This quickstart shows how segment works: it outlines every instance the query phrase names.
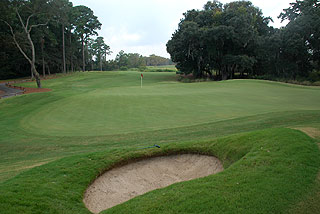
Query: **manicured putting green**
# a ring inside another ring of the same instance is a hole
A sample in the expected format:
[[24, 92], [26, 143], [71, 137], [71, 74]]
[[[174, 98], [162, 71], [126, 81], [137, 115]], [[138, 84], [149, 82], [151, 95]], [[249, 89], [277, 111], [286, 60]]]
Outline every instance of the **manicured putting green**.
[[[36, 132], [43, 135], [58, 136], [91, 136], [117, 134], [182, 127], [186, 125], [194, 125], [231, 119], [241, 117], [274, 112], [302, 110], [318, 110], [320, 105], [319, 94], [320, 90], [255, 80], [234, 80], [222, 82], [212, 82], [184, 84], [173, 81], [176, 74], [168, 73], [145, 73], [144, 78], [144, 87], [140, 88], [139, 73], [135, 72], [106, 72], [87, 74], [88, 79], [75, 78], [62, 82], [72, 87], [72, 94], [64, 96], [54, 102], [48, 103], [25, 115], [20, 124], [22, 128], [29, 132]], [[59, 80], [48, 82], [47, 86], [54, 88]]]

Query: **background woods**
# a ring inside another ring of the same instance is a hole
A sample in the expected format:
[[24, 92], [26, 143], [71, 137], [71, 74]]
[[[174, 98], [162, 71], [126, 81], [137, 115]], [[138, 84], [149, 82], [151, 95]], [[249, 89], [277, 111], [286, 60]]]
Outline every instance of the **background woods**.
[[[67, 0], [4, 0], [0, 2], [0, 10], [3, 11], [0, 16], [1, 21], [0, 24], [0, 55], [2, 60], [0, 62], [0, 79], [4, 79], [30, 75], [30, 64], [32, 77], [39, 78], [39, 73], [43, 75], [60, 72], [65, 73], [69, 71], [90, 69], [91, 60], [89, 60], [88, 47], [90, 38], [97, 35], [96, 29], [100, 29], [101, 24], [90, 8], [83, 6], [79, 6], [73, 7], [72, 3]], [[101, 56], [101, 48], [105, 48], [106, 44], [100, 44], [103, 46], [94, 48], [94, 56]]]
[[320, 80], [319, 72], [320, 28], [320, 2], [317, 0], [306, 0], [293, 2], [290, 7], [284, 10], [279, 17], [283, 20], [288, 19], [290, 24], [280, 29], [276, 29], [268, 25], [274, 20], [268, 17], [264, 17], [261, 10], [248, 1], [236, 1], [224, 5], [218, 1], [209, 2], [204, 6], [203, 10], [191, 10], [186, 12], [178, 27], [167, 44], [167, 50], [170, 54], [173, 61], [177, 63], [177, 67], [183, 74], [188, 74], [192, 73], [195, 78], [211, 77], [220, 80], [234, 78], [235, 74], [241, 76], [263, 78], [281, 78], [290, 79], [305, 78], [311, 81]]
[[193, 78], [208, 78], [218, 80], [223, 80], [235, 78], [251, 78], [305, 80], [315, 82], [320, 80], [320, 5], [319, 0], [299, 0], [293, 3], [279, 15], [280, 19], [290, 21], [287, 25], [279, 29], [269, 26], [273, 20], [269, 17], [264, 17], [262, 11], [249, 1], [237, 1], [225, 4], [215, 0], [207, 2], [201, 10], [190, 10], [185, 13], [172, 37], [167, 43], [167, 50], [172, 60], [154, 55], [146, 57], [136, 53], [127, 53], [120, 51], [114, 60], [107, 61], [107, 55], [111, 53], [111, 48], [97, 32], [101, 28], [101, 24], [91, 9], [85, 6], [73, 6], [69, 0], [1, 0], [0, 5], [0, 79], [6, 79], [20, 77], [33, 76], [41, 88], [40, 75], [90, 70], [125, 70], [133, 68], [140, 68], [144, 70], [144, 66], [175, 65], [182, 74], [193, 74]]

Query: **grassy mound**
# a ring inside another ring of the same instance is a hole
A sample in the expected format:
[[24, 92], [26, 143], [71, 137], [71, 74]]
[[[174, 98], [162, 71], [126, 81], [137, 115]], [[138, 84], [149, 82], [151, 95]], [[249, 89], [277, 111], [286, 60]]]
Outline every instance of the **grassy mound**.
[[32, 169], [0, 184], [0, 209], [2, 214], [21, 213], [88, 213], [82, 202], [82, 197], [86, 188], [96, 177], [107, 169], [139, 159], [155, 156], [183, 153], [197, 153], [217, 156], [224, 163], [225, 171], [208, 177], [175, 184], [163, 189], [156, 190], [117, 206], [104, 213], [227, 213], [287, 213], [289, 209], [301, 200], [315, 184], [317, 175], [320, 165], [320, 154], [313, 140], [299, 131], [287, 129], [269, 129], [263, 131], [241, 134], [209, 141], [189, 143], [174, 143], [164, 146], [160, 149], [153, 149], [139, 150], [138, 148], [109, 150], [66, 158], [43, 165]]

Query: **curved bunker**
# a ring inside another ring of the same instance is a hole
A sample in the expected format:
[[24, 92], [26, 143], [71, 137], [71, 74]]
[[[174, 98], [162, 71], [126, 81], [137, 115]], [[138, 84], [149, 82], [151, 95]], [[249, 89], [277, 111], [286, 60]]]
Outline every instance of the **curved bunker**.
[[179, 155], [158, 157], [148, 159], [129, 164], [106, 172], [95, 180], [87, 189], [84, 195], [84, 202], [87, 208], [93, 213], [97, 213], [129, 200], [137, 196], [156, 189], [165, 187], [178, 182], [190, 180], [206, 176], [217, 173], [223, 170], [223, 167], [220, 161], [216, 158], [212, 156], [188, 154]]

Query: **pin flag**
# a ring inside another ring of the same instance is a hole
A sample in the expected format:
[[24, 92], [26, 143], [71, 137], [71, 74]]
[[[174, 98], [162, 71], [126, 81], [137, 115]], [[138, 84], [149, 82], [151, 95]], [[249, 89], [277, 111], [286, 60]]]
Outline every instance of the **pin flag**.
[[142, 84], [143, 74], [141, 72], [141, 87], [142, 89]]

